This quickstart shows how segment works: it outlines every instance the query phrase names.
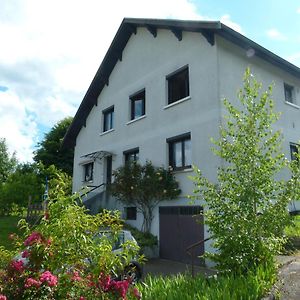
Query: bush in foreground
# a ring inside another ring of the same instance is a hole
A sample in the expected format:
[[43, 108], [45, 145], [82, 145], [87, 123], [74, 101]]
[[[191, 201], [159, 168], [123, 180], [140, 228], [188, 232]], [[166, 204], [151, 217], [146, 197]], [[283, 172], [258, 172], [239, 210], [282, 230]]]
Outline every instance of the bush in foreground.
[[[114, 253], [112, 249], [122, 225], [119, 214], [120, 213], [105, 211], [95, 216], [88, 215], [85, 208], [77, 204], [76, 196], [66, 196], [62, 193], [57, 193], [56, 201], [50, 201], [49, 208], [40, 224], [35, 227], [33, 232], [25, 221], [21, 222], [22, 227], [25, 232], [25, 236], [16, 240], [16, 252], [9, 252], [1, 248], [0, 266], [4, 268], [0, 272], [0, 299], [14, 300], [21, 299], [87, 299], [124, 299], [131, 294], [136, 298], [140, 298], [137, 289], [132, 287], [130, 279], [122, 278], [117, 278], [133, 258], [137, 255], [138, 246], [130, 242], [123, 243], [122, 253], [118, 255]], [[102, 236], [95, 241], [95, 237], [101, 228], [109, 229], [111, 237]]]

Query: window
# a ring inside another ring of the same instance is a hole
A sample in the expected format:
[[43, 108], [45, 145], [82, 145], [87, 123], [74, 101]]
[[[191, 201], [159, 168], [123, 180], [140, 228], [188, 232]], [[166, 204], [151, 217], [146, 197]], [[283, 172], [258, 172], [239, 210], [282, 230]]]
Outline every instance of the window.
[[191, 137], [190, 133], [188, 133], [179, 136], [167, 139], [167, 142], [169, 146], [169, 165], [175, 170], [190, 168], [192, 164], [191, 142]]
[[292, 160], [296, 160], [297, 159], [296, 155], [298, 152], [298, 147], [300, 146], [294, 143], [290, 143], [290, 148], [291, 158]]
[[136, 161], [140, 160], [139, 159], [139, 148], [133, 148], [135, 149], [131, 149], [123, 152], [125, 159], [125, 163]]
[[103, 132], [105, 132], [114, 128], [114, 106], [111, 107], [103, 111]]
[[135, 207], [125, 207], [126, 220], [136, 220], [137, 218], [137, 208]]
[[284, 89], [285, 97], [285, 101], [291, 103], [295, 104], [296, 101], [295, 100], [294, 87], [285, 83], [284, 84]]
[[145, 115], [145, 90], [142, 91], [137, 93], [130, 97], [131, 113], [131, 120], [133, 120]]
[[184, 68], [179, 70], [174, 73], [167, 76], [168, 86], [168, 104], [170, 104], [184, 98], [189, 96], [189, 71], [188, 66]]
[[93, 162], [89, 162], [91, 163], [87, 163], [83, 165], [84, 171], [84, 181], [87, 182], [88, 182], [93, 180], [93, 168], [94, 166]]

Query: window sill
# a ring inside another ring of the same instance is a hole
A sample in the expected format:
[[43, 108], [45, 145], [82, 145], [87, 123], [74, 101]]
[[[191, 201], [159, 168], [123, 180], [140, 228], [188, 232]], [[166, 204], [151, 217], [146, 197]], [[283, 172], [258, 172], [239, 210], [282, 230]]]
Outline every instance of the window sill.
[[182, 169], [173, 170], [172, 173], [174, 174], [181, 173], [192, 172], [195, 170], [193, 168], [189, 167], [188, 168]]
[[177, 101], [167, 105], [163, 107], [163, 109], [167, 109], [181, 103], [191, 99], [191, 96], [187, 96], [187, 97], [177, 100]]
[[285, 104], [286, 104], [295, 108], [300, 109], [300, 106], [296, 104], [286, 101], [285, 100]]
[[104, 132], [100, 133], [100, 137], [101, 136], [105, 135], [114, 131], [115, 129], [114, 128], [109, 130], [108, 130]]
[[135, 119], [131, 120], [130, 121], [125, 124], [128, 125], [129, 125], [133, 123], [142, 119], [146, 118], [146, 115], [142, 115], [144, 116], [141, 116]]

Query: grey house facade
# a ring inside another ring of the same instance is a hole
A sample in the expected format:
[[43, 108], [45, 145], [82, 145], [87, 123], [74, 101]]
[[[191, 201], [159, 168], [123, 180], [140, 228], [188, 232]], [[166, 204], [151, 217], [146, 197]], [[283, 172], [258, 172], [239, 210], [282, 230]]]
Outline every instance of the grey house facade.
[[[183, 261], [187, 259], [185, 251], [186, 247], [210, 235], [204, 225], [196, 224], [194, 215], [201, 211], [203, 202], [199, 201], [191, 206], [186, 196], [192, 193], [194, 183], [187, 177], [193, 174], [192, 165], [198, 166], [209, 179], [215, 180], [217, 166], [222, 162], [211, 153], [210, 137], [218, 138], [218, 128], [222, 122], [224, 113], [222, 103], [224, 96], [234, 103], [238, 89], [242, 86], [242, 78], [246, 67], [250, 66], [252, 72], [265, 87], [274, 82], [273, 95], [277, 111], [282, 112], [282, 116], [275, 129], [281, 129], [284, 136], [284, 149], [286, 156], [290, 158], [300, 137], [300, 69], [219, 22], [137, 19], [124, 19], [77, 112], [64, 140], [64, 147], [75, 147], [73, 183], [73, 191], [77, 191], [83, 186], [89, 186], [94, 189], [86, 200], [86, 204], [94, 213], [101, 207], [121, 210], [123, 216], [130, 224], [139, 228], [142, 223], [142, 215], [133, 207], [124, 207], [106, 192], [106, 185], [112, 181], [112, 171], [129, 160], [138, 160], [143, 163], [150, 159], [154, 165], [167, 167], [171, 165], [179, 182], [182, 193], [178, 198], [171, 201], [162, 202], [156, 209], [151, 231], [158, 236], [160, 255], [165, 258]], [[198, 250], [198, 254], [210, 249], [209, 241]]]

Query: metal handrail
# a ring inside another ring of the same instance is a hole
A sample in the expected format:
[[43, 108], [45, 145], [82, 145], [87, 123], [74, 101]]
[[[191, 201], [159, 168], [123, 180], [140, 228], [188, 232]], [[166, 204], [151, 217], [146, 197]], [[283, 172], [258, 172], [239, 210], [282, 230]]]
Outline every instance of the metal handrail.
[[[193, 244], [186, 248], [186, 252], [191, 256], [192, 260], [192, 276], [193, 278], [195, 274], [194, 273], [194, 262], [195, 254], [194, 249], [198, 246], [199, 246], [203, 244], [207, 241], [213, 238], [213, 236], [209, 237], [205, 239], [199, 241]], [[189, 251], [192, 250], [192, 252]]]
[[102, 186], [104, 186], [107, 184], [105, 183], [101, 183], [101, 184], [96, 186], [88, 185], [87, 186], [87, 187], [91, 187], [92, 188], [82, 194], [81, 194], [75, 199], [79, 199], [83, 196], [85, 196], [97, 189]]

